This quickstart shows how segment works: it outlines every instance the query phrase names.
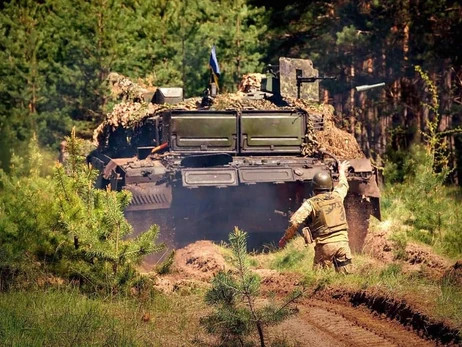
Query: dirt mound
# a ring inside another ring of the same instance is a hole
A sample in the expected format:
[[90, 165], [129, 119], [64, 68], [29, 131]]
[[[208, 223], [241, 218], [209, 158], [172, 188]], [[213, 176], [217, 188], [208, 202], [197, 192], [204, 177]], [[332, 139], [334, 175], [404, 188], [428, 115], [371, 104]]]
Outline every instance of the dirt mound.
[[260, 276], [261, 290], [262, 294], [271, 294], [286, 295], [294, 291], [294, 289], [299, 288], [302, 286], [301, 276], [297, 274], [291, 273], [282, 273], [275, 270], [263, 269], [256, 269], [255, 273]]
[[385, 263], [389, 263], [393, 262], [395, 256], [393, 250], [394, 244], [389, 238], [390, 232], [386, 222], [381, 223], [379, 228], [375, 229], [369, 231], [365, 239], [364, 247], [363, 252], [372, 256]]
[[425, 265], [427, 267], [436, 271], [441, 274], [446, 271], [449, 266], [448, 260], [433, 253], [430, 247], [425, 245], [415, 244], [409, 243], [406, 248], [406, 255], [405, 259], [411, 266], [418, 267], [421, 265]]
[[409, 242], [404, 246], [395, 241], [391, 237], [391, 233], [388, 222], [384, 221], [377, 228], [369, 231], [365, 240], [364, 253], [368, 254], [387, 264], [394, 262], [399, 260], [403, 262], [403, 270], [408, 271], [418, 271], [422, 272], [427, 276], [434, 279], [441, 279], [443, 275], [447, 272], [450, 265], [449, 261], [443, 257], [436, 255], [429, 246]]
[[201, 240], [191, 244], [181, 249], [176, 250], [170, 270], [168, 274], [155, 277], [155, 288], [165, 293], [194, 290], [196, 288], [208, 287], [210, 281], [219, 271], [224, 270], [226, 271], [228, 267], [219, 247], [210, 241]]
[[227, 266], [225, 259], [220, 250], [219, 247], [212, 242], [203, 240], [196, 242], [176, 251], [171, 269], [172, 271], [182, 275], [185, 278], [190, 278], [205, 281], [209, 280], [217, 273], [222, 270], [226, 270]]
[[[171, 292], [187, 288], [208, 286], [212, 278], [220, 271], [226, 271], [231, 270], [231, 266], [227, 263], [223, 254], [219, 247], [210, 241], [201, 240], [196, 242], [176, 251], [169, 274], [156, 277], [156, 287], [164, 292]], [[290, 293], [296, 288], [302, 285], [301, 275], [289, 273], [281, 273], [275, 270], [265, 269], [256, 269], [255, 272], [261, 279], [261, 289], [263, 293], [270, 293], [284, 295]]]

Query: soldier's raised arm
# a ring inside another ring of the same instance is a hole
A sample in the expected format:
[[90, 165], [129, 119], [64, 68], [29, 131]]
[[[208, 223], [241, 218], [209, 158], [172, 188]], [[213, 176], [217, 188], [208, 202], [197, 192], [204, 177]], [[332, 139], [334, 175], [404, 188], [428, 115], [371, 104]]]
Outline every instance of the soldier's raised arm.
[[343, 200], [346, 196], [349, 188], [349, 185], [346, 176], [346, 171], [347, 173], [349, 166], [350, 168], [350, 162], [348, 161], [343, 161], [341, 162], [340, 162], [338, 167], [339, 171], [339, 181], [338, 185], [334, 188], [334, 191], [338, 193], [342, 198]]

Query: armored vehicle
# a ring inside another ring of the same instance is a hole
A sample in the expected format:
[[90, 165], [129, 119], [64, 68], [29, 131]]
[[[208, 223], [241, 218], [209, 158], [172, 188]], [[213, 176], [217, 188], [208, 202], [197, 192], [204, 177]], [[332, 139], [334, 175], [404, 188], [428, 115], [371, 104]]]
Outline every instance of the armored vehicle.
[[[338, 177], [337, 166], [339, 157], [322, 146], [317, 135], [322, 133], [324, 137], [339, 135], [326, 129], [328, 121], [322, 105], [318, 105], [318, 74], [309, 60], [280, 58], [279, 72], [273, 68], [263, 77], [258, 86], [233, 95], [210, 95], [187, 102], [183, 101], [181, 89], [159, 88], [149, 99], [151, 106], [157, 102], [154, 111], [146, 111], [136, 125], [108, 127], [110, 133], [90, 157], [91, 163], [102, 172], [97, 184], [101, 189], [109, 185], [115, 190], [127, 189], [134, 196], [126, 211], [127, 217], [138, 233], [144, 231], [152, 224], [160, 225], [160, 239], [171, 248], [180, 247], [198, 239], [225, 240], [235, 225], [249, 233], [248, 245], [250, 249], [259, 249], [278, 240], [287, 226], [289, 217], [312, 192], [311, 181], [317, 170], [330, 171], [335, 182]], [[357, 151], [352, 156], [341, 155], [342, 159], [348, 159], [352, 165], [348, 176], [350, 190], [345, 202], [350, 226], [352, 250], [361, 251], [366, 234], [370, 214], [380, 218], [379, 195], [375, 172], [369, 160]]]

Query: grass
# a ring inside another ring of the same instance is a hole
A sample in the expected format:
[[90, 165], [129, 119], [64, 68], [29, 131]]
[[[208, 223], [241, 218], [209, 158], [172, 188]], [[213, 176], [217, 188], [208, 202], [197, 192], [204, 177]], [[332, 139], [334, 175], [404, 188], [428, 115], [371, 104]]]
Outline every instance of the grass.
[[262, 254], [257, 254], [253, 256], [259, 266], [285, 272], [283, 271], [291, 272], [304, 273], [311, 269], [313, 264], [313, 255], [314, 253], [312, 247], [306, 247], [301, 237], [297, 237], [286, 245], [286, 247], [281, 251], [273, 252]]
[[446, 280], [443, 280], [440, 286], [440, 291], [437, 296], [437, 313], [439, 318], [444, 319], [448, 316], [457, 322], [459, 322], [458, 327], [462, 328], [462, 308], [462, 288], [459, 286]]
[[115, 317], [110, 317], [104, 305], [95, 301], [89, 300], [74, 293], [57, 291], [47, 292], [40, 292], [19, 292], [0, 295], [0, 306], [2, 313], [0, 320], [2, 341], [7, 345], [17, 346], [21, 345], [36, 346], [58, 345], [67, 346], [89, 344], [110, 344], [117, 340], [122, 344], [133, 345], [135, 340], [130, 338], [119, 325]]
[[392, 232], [405, 232], [409, 238], [432, 246], [435, 253], [455, 259], [462, 257], [462, 235], [460, 232], [460, 226], [462, 222], [462, 204], [460, 204], [462, 193], [462, 189], [458, 187], [450, 187], [440, 186], [431, 190], [426, 194], [422, 193], [418, 195], [414, 192], [422, 188], [414, 186], [418, 183], [408, 183], [404, 184], [397, 184], [386, 188], [382, 198], [382, 208], [383, 220], [387, 221], [392, 224]]
[[[115, 298], [111, 300], [90, 299], [69, 288], [57, 290], [0, 293], [0, 338], [2, 345], [15, 346], [177, 346], [200, 346], [211, 339], [204, 332], [199, 323], [199, 317], [205, 315], [209, 309], [204, 303], [202, 290], [183, 288], [168, 296], [157, 294], [144, 299], [126, 298]], [[396, 260], [388, 265], [366, 255], [354, 255], [355, 274], [346, 276], [330, 271], [312, 271], [314, 253], [313, 246], [305, 246], [303, 239], [299, 237], [290, 242], [284, 250], [271, 250], [264, 254], [250, 254], [251, 267], [272, 269], [280, 272], [297, 273], [303, 277], [305, 285], [318, 291], [327, 287], [345, 289], [353, 292], [362, 290], [414, 304], [423, 313], [435, 318], [450, 322], [454, 326], [462, 330], [462, 289], [449, 279], [433, 280], [425, 276], [425, 270], [411, 272], [406, 269], [405, 247], [412, 240], [428, 241], [427, 237], [428, 231], [415, 229], [415, 213], [409, 209], [403, 197], [404, 191], [395, 187], [385, 193], [383, 201], [383, 222], [373, 221], [372, 228], [385, 228], [390, 230]], [[460, 225], [462, 206], [453, 206], [449, 199], [439, 211], [448, 211], [449, 215], [444, 224], [447, 228], [436, 234], [430, 245], [441, 254], [460, 258], [460, 235], [455, 234], [455, 224]], [[448, 199], [454, 194], [460, 199], [459, 192], [449, 188], [444, 191]], [[228, 259], [231, 251], [225, 243], [219, 250]], [[170, 269], [167, 263], [165, 273]]]
[[2, 345], [15, 346], [175, 346], [197, 346], [194, 341], [200, 339], [202, 333], [196, 314], [204, 310], [203, 299], [197, 295], [182, 297], [174, 294], [168, 297], [159, 294], [148, 300], [124, 299], [109, 301], [89, 299], [70, 289], [46, 291], [40, 290], [28, 292], [4, 293], [0, 295], [0, 337]]
[[[386, 227], [389, 231], [389, 238], [393, 245], [394, 258], [397, 264], [405, 264], [406, 258], [406, 247], [408, 242], [422, 243], [430, 246], [434, 253], [454, 262], [462, 258], [462, 234], [459, 229], [462, 222], [462, 188], [442, 185], [435, 181], [436, 175], [430, 170], [419, 170], [415, 179], [406, 180], [402, 183], [386, 187], [382, 199], [382, 222], [375, 221], [372, 225], [373, 229]], [[435, 280], [422, 275], [426, 270], [423, 266], [420, 272], [410, 273], [406, 271], [390, 268], [383, 274], [380, 282], [375, 270], [366, 271], [363, 287], [371, 285], [385, 291], [392, 290], [394, 295], [405, 297], [411, 297], [414, 301], [419, 302], [430, 312], [433, 317], [453, 322], [457, 327], [462, 328], [462, 287], [444, 277], [440, 280]], [[388, 267], [398, 266], [393, 264]]]
[[[405, 249], [408, 242], [412, 241], [429, 245], [435, 253], [453, 262], [462, 258], [462, 233], [460, 233], [460, 226], [462, 222], [462, 189], [459, 187], [439, 185], [434, 183], [435, 174], [418, 171], [418, 180], [408, 180], [403, 183], [386, 187], [382, 200], [382, 206], [383, 222], [375, 222], [373, 228], [381, 227], [386, 224], [390, 232], [390, 240], [394, 245], [395, 259], [406, 261]], [[403, 296], [412, 296], [414, 301], [418, 301], [430, 311], [432, 316], [444, 320], [449, 320], [459, 328], [462, 328], [462, 288], [458, 285], [444, 276], [441, 280], [433, 280], [417, 274], [399, 273], [395, 275], [403, 278], [397, 280], [388, 276], [382, 287], [389, 286], [395, 284], [396, 294]]]

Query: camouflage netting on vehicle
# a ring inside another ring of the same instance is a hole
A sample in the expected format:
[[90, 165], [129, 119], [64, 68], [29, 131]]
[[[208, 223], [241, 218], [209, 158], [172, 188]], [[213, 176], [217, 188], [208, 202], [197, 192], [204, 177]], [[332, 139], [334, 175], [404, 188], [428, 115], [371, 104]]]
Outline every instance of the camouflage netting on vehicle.
[[321, 131], [316, 134], [316, 138], [323, 149], [335, 155], [339, 159], [359, 159], [365, 157], [356, 140], [353, 135], [336, 127], [333, 127], [328, 130]]
[[[95, 129], [93, 139], [94, 145], [101, 149], [114, 148], [124, 148], [131, 145], [131, 140], [140, 130], [148, 118], [158, 115], [169, 109], [176, 109], [193, 110], [200, 109], [201, 98], [190, 98], [174, 105], [166, 104], [154, 104], [144, 101], [146, 95], [153, 92], [149, 89], [141, 87], [121, 75], [111, 74], [108, 82], [114, 100], [119, 100], [111, 112], [107, 114], [103, 122]], [[292, 110], [309, 113], [311, 119], [322, 119], [324, 124], [324, 130], [315, 132], [310, 123], [307, 127], [306, 143], [302, 149], [303, 155], [311, 155], [322, 149], [340, 158], [363, 158], [364, 156], [355, 138], [347, 132], [336, 127], [333, 113], [334, 109], [331, 105], [322, 104], [291, 98], [284, 98], [277, 103], [264, 99], [248, 99], [245, 92], [229, 93], [215, 96], [213, 106], [209, 109], [222, 110], [234, 109], [239, 111], [244, 109], [269, 110]], [[252, 81], [246, 83], [253, 89], [261, 82], [253, 79], [252, 74]]]
[[246, 93], [259, 91], [261, 86], [261, 82], [264, 77], [266, 77], [266, 75], [259, 73], [250, 73], [243, 75], [243, 76], [240, 83], [239, 82], [238, 91]]
[[133, 82], [128, 78], [120, 74], [113, 72], [111, 72], [106, 79], [109, 90], [110, 90], [111, 98], [116, 101], [141, 102], [146, 94], [150, 92], [154, 92], [156, 88], [152, 87], [144, 86], [142, 84]]

